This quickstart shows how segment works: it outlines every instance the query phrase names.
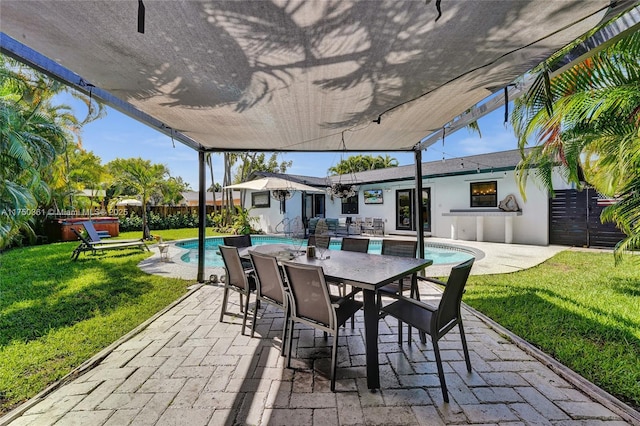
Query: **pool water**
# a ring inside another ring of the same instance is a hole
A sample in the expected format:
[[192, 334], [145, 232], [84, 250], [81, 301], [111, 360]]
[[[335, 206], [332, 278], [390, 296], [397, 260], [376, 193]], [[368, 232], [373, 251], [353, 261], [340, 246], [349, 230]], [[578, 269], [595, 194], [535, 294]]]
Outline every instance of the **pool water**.
[[[471, 258], [475, 257], [471, 251], [439, 244], [440, 245], [425, 245], [425, 259], [432, 259], [434, 265], [455, 264], [463, 262]], [[223, 244], [223, 237], [210, 237], [205, 240], [205, 266], [210, 267], [224, 267], [223, 261], [218, 252], [217, 247]], [[198, 257], [198, 240], [190, 240], [176, 243], [178, 247], [189, 250], [189, 251], [181, 256], [181, 260], [186, 263], [197, 263]], [[293, 241], [287, 238], [275, 236], [256, 236], [252, 235], [252, 245], [277, 244], [289, 244], [293, 247]], [[369, 248], [368, 252], [374, 254], [381, 254], [382, 239], [370, 239]], [[329, 250], [341, 250], [341, 240], [338, 238], [331, 238]], [[303, 250], [306, 246], [306, 240], [302, 246]]]

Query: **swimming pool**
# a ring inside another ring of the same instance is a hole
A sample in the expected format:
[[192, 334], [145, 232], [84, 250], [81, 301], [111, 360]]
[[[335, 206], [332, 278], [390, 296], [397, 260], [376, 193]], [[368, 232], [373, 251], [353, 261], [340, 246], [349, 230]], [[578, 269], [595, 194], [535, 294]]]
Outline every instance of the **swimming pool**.
[[[455, 264], [463, 262], [474, 257], [476, 258], [483, 257], [483, 253], [476, 250], [464, 247], [442, 244], [433, 244], [425, 243], [425, 258], [432, 259], [435, 265]], [[223, 244], [223, 237], [210, 237], [205, 240], [205, 266], [210, 267], [225, 267], [221, 257], [218, 253], [217, 247]], [[198, 259], [198, 239], [176, 242], [177, 247], [188, 250], [189, 251], [181, 256], [181, 260], [186, 263], [197, 263]], [[277, 244], [294, 244], [291, 239], [277, 236], [251, 235], [252, 245]], [[369, 248], [369, 253], [376, 254], [381, 254], [382, 239], [370, 239]], [[341, 238], [331, 238], [329, 250], [340, 250], [341, 246]], [[306, 247], [306, 240], [302, 247]]]

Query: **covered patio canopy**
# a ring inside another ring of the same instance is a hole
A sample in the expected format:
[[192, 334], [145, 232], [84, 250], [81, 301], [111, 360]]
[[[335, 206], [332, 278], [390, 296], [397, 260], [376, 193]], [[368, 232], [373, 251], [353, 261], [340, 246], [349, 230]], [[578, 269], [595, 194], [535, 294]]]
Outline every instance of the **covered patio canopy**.
[[[2, 0], [1, 8], [4, 53], [12, 54], [12, 46], [25, 47], [43, 55], [71, 73], [63, 76], [70, 84], [151, 125], [198, 150], [327, 151], [405, 151], [483, 99], [511, 83], [559, 49], [601, 22], [616, 2], [616, 12], [630, 7], [636, 2], [603, 0], [471, 1], [443, 0], [439, 20], [435, 1], [364, 0], [360, 1], [277, 0], [267, 1], [98, 1]], [[13, 53], [29, 61], [29, 54]]]
[[[425, 139], [477, 103], [514, 82], [534, 66], [608, 18], [638, 4], [631, 0], [442, 0], [362, 0], [162, 1], [157, 0], [97, 1], [3, 0], [0, 4], [2, 51], [149, 125], [197, 150], [200, 157], [200, 206], [205, 206], [204, 152], [211, 151], [414, 151], [416, 155], [416, 190], [421, 191], [420, 149], [426, 147]], [[201, 222], [199, 280], [204, 276], [204, 226]]]

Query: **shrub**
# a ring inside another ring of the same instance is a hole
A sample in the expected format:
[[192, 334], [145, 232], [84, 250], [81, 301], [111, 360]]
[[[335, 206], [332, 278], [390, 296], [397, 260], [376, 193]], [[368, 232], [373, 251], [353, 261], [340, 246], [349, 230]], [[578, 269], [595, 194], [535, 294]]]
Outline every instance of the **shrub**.
[[[190, 228], [199, 227], [199, 220], [198, 215], [192, 214], [185, 214], [179, 213], [171, 215], [163, 216], [150, 211], [147, 218], [150, 230], [173, 229]], [[142, 231], [142, 218], [133, 213], [130, 217], [120, 217], [120, 231], [124, 232], [131, 231]], [[207, 226], [213, 226], [213, 220], [207, 215]]]

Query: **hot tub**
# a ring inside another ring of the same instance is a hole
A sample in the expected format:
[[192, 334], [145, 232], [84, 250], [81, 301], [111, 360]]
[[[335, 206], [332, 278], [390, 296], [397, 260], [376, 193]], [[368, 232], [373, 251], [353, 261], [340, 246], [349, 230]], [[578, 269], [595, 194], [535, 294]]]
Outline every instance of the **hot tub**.
[[59, 241], [74, 241], [78, 239], [76, 235], [72, 232], [71, 227], [80, 231], [82, 229], [81, 222], [92, 221], [97, 231], [107, 231], [111, 237], [119, 236], [119, 218], [115, 217], [77, 217], [75, 218], [68, 218], [52, 219], [48, 220], [45, 226], [47, 236], [50, 242]]

